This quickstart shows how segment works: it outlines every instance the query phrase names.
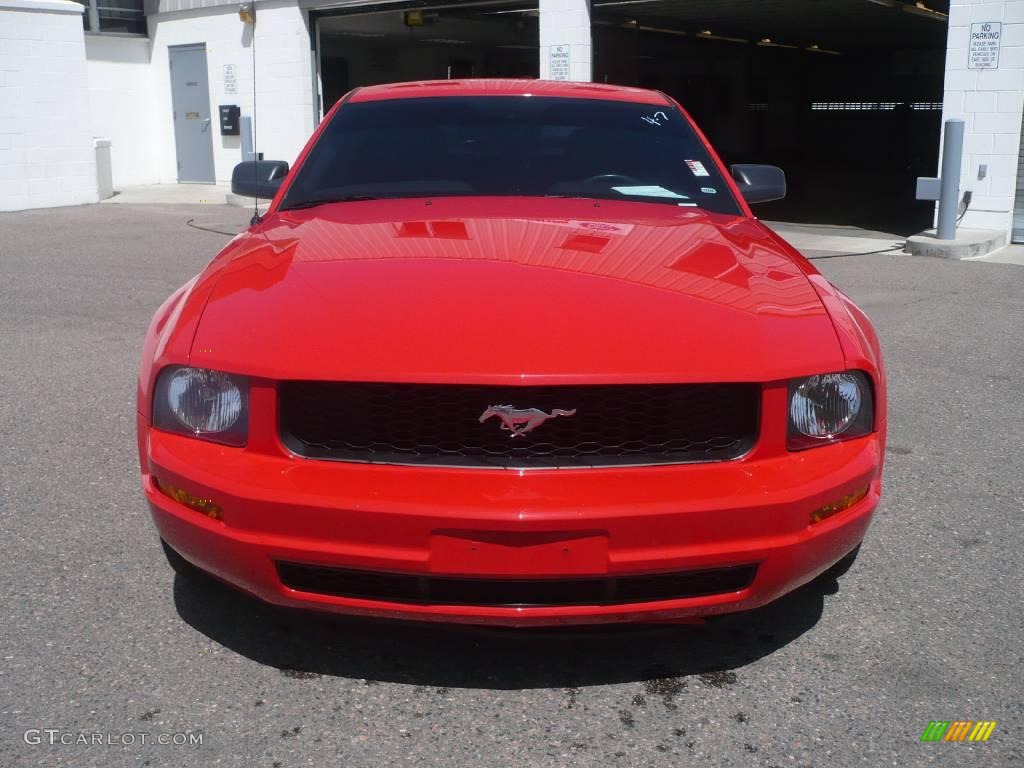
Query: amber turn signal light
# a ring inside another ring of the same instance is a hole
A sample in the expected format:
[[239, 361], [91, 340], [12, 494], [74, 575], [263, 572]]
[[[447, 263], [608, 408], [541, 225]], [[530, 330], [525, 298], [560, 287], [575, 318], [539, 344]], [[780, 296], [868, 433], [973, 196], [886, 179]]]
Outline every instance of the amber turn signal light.
[[154, 478], [154, 485], [165, 495], [186, 506], [197, 511], [214, 520], [222, 520], [222, 509], [210, 499], [205, 499], [194, 496], [182, 489]]
[[832, 503], [823, 506], [813, 511], [810, 516], [810, 522], [813, 524], [820, 522], [854, 505], [865, 497], [869, 489], [865, 487], [847, 495]]

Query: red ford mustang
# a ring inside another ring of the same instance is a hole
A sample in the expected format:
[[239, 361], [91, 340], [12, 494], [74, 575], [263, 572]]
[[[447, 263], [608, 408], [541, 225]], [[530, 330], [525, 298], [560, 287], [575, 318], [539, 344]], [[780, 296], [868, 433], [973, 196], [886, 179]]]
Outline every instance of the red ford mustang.
[[866, 316], [791, 247], [752, 216], [747, 204], [784, 195], [784, 175], [771, 166], [724, 166], [680, 106], [657, 92], [592, 84], [481, 80], [397, 84], [355, 90], [331, 111], [291, 169], [276, 161], [245, 162], [234, 171], [236, 192], [273, 196], [269, 209], [158, 309], [146, 338], [139, 379], [138, 441], [143, 487], [168, 557], [176, 569], [200, 569], [272, 603], [355, 614], [510, 625], [682, 620], [757, 607], [853, 559], [879, 499], [885, 436], [885, 380], [877, 337]]

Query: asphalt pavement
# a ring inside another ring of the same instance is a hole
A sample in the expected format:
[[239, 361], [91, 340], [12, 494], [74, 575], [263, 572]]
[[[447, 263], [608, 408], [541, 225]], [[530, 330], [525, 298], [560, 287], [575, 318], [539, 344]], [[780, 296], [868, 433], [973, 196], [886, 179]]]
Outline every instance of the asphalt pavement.
[[[175, 576], [165, 562], [139, 488], [135, 439], [135, 378], [143, 333], [154, 310], [171, 291], [199, 270], [251, 213], [230, 207], [123, 204], [0, 214], [0, 764], [3, 768], [156, 766], [320, 767], [717, 766], [1007, 766], [1022, 763], [1024, 466], [1020, 445], [1024, 424], [1024, 266], [955, 262], [886, 253], [843, 257], [841, 248], [810, 249], [820, 269], [870, 313], [882, 337], [890, 378], [890, 432], [884, 499], [857, 564], [839, 581], [804, 589], [763, 609], [702, 627], [515, 631], [376, 622], [280, 612], [214, 584], [193, 585]], [[988, 743], [921, 743], [921, 733], [932, 720], [996, 720]]]

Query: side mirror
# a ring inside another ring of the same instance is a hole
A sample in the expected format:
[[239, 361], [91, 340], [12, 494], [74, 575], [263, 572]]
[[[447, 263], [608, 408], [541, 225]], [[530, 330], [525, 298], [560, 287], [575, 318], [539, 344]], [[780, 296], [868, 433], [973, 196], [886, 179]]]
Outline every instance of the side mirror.
[[738, 164], [730, 166], [731, 173], [738, 186], [740, 191], [747, 203], [757, 203], [783, 199], [786, 194], [786, 180], [784, 172], [777, 166], [753, 164]]
[[242, 162], [236, 165], [233, 170], [231, 184], [231, 189], [234, 194], [247, 197], [273, 198], [289, 170], [288, 162], [281, 161], [272, 161], [259, 160]]

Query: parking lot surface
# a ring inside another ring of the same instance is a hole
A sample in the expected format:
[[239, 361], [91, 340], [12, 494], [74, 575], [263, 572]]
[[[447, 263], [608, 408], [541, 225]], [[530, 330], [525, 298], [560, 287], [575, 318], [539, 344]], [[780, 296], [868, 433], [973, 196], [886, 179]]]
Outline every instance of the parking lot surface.
[[[312, 766], [756, 766], [1013, 765], [1022, 761], [1024, 511], [1024, 266], [927, 260], [889, 252], [855, 257], [824, 249], [815, 264], [872, 316], [882, 338], [890, 380], [890, 432], [883, 502], [856, 566], [837, 582], [806, 588], [759, 611], [703, 626], [511, 631], [375, 622], [280, 612], [222, 587], [176, 579], [165, 562], [139, 488], [135, 439], [135, 379], [142, 338], [152, 312], [172, 290], [198, 271], [229, 237], [185, 225], [237, 232], [251, 213], [222, 206], [107, 205], [0, 215], [0, 766], [227, 766], [281, 768]], [[987, 744], [921, 743], [921, 733], [932, 720], [994, 720], [999, 723]], [[155, 744], [160, 734], [202, 736], [202, 744]], [[52, 746], [44, 729], [60, 731]]]

